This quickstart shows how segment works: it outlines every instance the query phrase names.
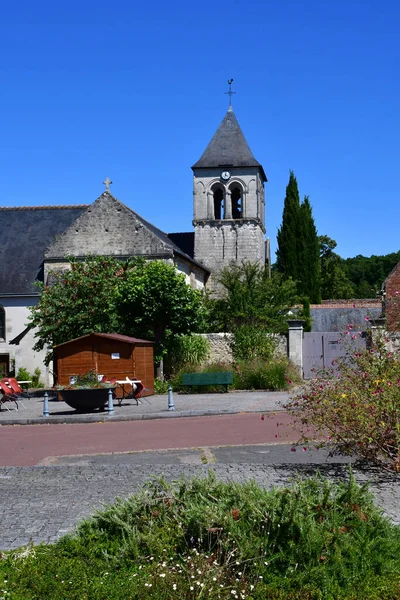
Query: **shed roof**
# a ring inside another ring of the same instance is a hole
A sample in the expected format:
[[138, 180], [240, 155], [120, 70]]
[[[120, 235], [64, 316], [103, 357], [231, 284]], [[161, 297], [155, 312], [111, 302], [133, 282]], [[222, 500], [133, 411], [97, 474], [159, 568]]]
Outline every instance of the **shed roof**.
[[200, 168], [233, 167], [258, 167], [265, 182], [267, 179], [263, 167], [255, 158], [240, 127], [237, 119], [232, 109], [229, 109], [214, 135], [200, 158], [192, 167], [192, 169]]
[[92, 333], [84, 335], [54, 346], [54, 349], [80, 340], [84, 340], [85, 338], [96, 337], [104, 338], [113, 340], [132, 344], [143, 343], [152, 345], [155, 343], [151, 341], [113, 333], [102, 333], [92, 332]]
[[9, 295], [37, 295], [38, 291], [34, 284], [35, 280], [43, 280], [43, 259], [45, 249], [68, 227], [84, 212], [89, 205], [65, 205], [67, 206], [9, 207], [0, 207], [0, 294]]

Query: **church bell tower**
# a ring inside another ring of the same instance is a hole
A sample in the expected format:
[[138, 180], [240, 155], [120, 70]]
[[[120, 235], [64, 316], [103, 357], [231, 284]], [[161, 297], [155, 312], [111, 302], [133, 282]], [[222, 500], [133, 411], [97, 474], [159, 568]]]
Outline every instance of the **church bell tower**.
[[218, 294], [218, 285], [215, 278], [224, 267], [234, 265], [241, 265], [243, 261], [257, 263], [263, 266], [265, 262], [265, 213], [264, 184], [267, 180], [263, 167], [253, 156], [230, 104], [228, 111], [201, 157], [192, 167], [194, 175], [194, 258], [209, 268], [212, 274], [208, 286], [211, 292]]

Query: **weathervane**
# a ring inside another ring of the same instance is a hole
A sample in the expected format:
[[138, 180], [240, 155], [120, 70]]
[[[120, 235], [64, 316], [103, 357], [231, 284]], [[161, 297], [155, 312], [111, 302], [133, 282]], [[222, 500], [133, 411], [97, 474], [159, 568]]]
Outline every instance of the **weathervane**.
[[232, 110], [232, 95], [236, 94], [236, 92], [233, 92], [231, 86], [234, 80], [233, 78], [232, 78], [228, 80], [229, 90], [230, 91], [224, 93], [230, 96], [230, 100], [229, 109]]
[[106, 192], [110, 192], [110, 184], [112, 184], [112, 181], [107, 177], [105, 181], [103, 183], [106, 187]]

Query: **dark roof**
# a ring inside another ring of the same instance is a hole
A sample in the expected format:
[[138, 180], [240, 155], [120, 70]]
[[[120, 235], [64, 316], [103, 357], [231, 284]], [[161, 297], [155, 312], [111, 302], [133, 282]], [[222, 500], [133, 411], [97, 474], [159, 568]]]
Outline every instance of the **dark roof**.
[[194, 255], [194, 232], [181, 232], [179, 233], [169, 233], [168, 237], [173, 243], [179, 247], [182, 251], [193, 259]]
[[[194, 253], [194, 234], [187, 233], [189, 234], [167, 234], [148, 222], [139, 215], [134, 211], [128, 207], [127, 207], [143, 225], [147, 227], [151, 231], [164, 243], [173, 248], [173, 252], [178, 254], [189, 260], [200, 268], [210, 274], [210, 270], [204, 265], [193, 259]], [[193, 251], [191, 255], [187, 252], [177, 243], [171, 237], [171, 235], [193, 235]]]
[[132, 337], [119, 334], [105, 333], [101, 333], [93, 332], [79, 337], [57, 345], [53, 347], [56, 348], [80, 340], [94, 336], [123, 342], [132, 344], [139, 343], [154, 344], [154, 342], [147, 340]]
[[43, 280], [43, 260], [44, 250], [68, 227], [84, 212], [89, 205], [70, 205], [66, 206], [51, 206], [0, 208], [0, 294], [26, 295], [39, 293], [34, 283], [36, 279]]
[[247, 142], [236, 117], [232, 110], [229, 109], [210, 142], [201, 157], [192, 167], [192, 169], [198, 168], [233, 167], [259, 167], [265, 181], [267, 180], [262, 166], [255, 158]]

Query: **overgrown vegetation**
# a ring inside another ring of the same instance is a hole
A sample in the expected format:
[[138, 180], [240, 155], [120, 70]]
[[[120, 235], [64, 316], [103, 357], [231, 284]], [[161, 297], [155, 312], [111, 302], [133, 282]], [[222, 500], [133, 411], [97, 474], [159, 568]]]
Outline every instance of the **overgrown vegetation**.
[[287, 319], [291, 309], [298, 301], [296, 293], [296, 284], [292, 279], [284, 280], [280, 274], [274, 273], [271, 278], [267, 269], [256, 264], [245, 262], [240, 266], [233, 266], [225, 269], [221, 272], [219, 280], [226, 292], [226, 296], [217, 300], [207, 300], [209, 331], [231, 332], [244, 325], [251, 326], [269, 333], [285, 333], [288, 328]]
[[31, 546], [5, 554], [0, 562], [1, 597], [16, 600], [41, 600], [49, 598], [68, 600], [168, 600], [220, 599], [279, 600], [396, 600], [400, 593], [399, 557], [400, 553], [400, 528], [391, 524], [374, 506], [369, 492], [355, 484], [351, 475], [347, 483], [335, 484], [318, 476], [304, 481], [296, 480], [291, 488], [266, 491], [253, 482], [244, 484], [219, 482], [212, 473], [203, 479], [182, 480], [173, 484], [160, 480], [149, 483], [128, 500], [120, 500], [80, 524], [76, 533], [66, 536], [54, 545]]
[[313, 436], [326, 440], [330, 445], [335, 444], [335, 451], [354, 455], [373, 462], [385, 468], [400, 472], [400, 357], [387, 350], [385, 337], [375, 335], [369, 348], [360, 350], [357, 341], [362, 332], [357, 332], [349, 325], [341, 343], [347, 342], [347, 353], [344, 358], [336, 360], [332, 367], [315, 374], [315, 379], [303, 385], [287, 407], [294, 416], [300, 429], [304, 434], [304, 440], [309, 441], [307, 431], [313, 430]]
[[44, 387], [44, 383], [40, 380], [41, 374], [41, 370], [37, 367], [32, 374], [24, 367], [20, 367], [15, 378], [19, 381], [30, 381], [29, 388], [39, 388]]
[[189, 370], [203, 363], [207, 360], [210, 352], [210, 344], [208, 340], [205, 336], [193, 334], [185, 335], [175, 336], [166, 342], [166, 353], [164, 361], [164, 369], [166, 374], [170, 377], [177, 373], [181, 369]]

